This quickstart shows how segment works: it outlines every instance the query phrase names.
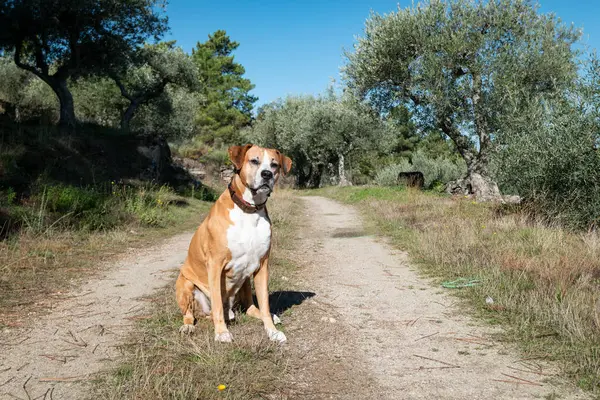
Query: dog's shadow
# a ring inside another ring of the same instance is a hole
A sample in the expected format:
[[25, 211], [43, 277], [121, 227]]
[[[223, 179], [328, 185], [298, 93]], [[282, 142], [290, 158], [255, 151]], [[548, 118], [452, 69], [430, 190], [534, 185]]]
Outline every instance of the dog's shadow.
[[[272, 314], [276, 314], [279, 315], [294, 306], [299, 305], [306, 300], [317, 295], [313, 292], [305, 291], [300, 292], [298, 291], [274, 291], [269, 296], [270, 310]], [[254, 295], [254, 301], [257, 305], [257, 300]]]

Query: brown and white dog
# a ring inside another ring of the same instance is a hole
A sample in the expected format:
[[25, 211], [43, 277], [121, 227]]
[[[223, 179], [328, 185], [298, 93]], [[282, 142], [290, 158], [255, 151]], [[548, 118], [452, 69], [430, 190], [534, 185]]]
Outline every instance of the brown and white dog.
[[[229, 148], [229, 155], [236, 171], [227, 190], [220, 196], [192, 238], [187, 257], [181, 269], [176, 285], [176, 298], [184, 317], [180, 333], [193, 333], [195, 318], [211, 315], [215, 329], [215, 341], [231, 342], [233, 338], [227, 327], [225, 315], [229, 321], [234, 318], [233, 305], [237, 299], [245, 309], [248, 315], [262, 320], [269, 338], [274, 341], [286, 342], [285, 334], [276, 329], [270, 312], [268, 286], [268, 261], [271, 243], [271, 226], [266, 207], [266, 203], [279, 176], [289, 172], [293, 161], [274, 149], [268, 149], [249, 144], [244, 146], [233, 146]], [[253, 304], [250, 279], [253, 275], [259, 309]]]

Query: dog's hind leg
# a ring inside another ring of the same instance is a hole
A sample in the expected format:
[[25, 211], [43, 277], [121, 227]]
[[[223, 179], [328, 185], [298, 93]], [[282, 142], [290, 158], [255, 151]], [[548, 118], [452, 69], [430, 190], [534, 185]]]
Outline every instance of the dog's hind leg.
[[240, 302], [245, 310], [246, 314], [250, 316], [258, 319], [262, 319], [260, 313], [259, 309], [255, 306], [252, 295], [251, 284], [250, 278], [245, 280], [238, 293], [238, 297]]
[[210, 301], [206, 294], [196, 287], [193, 292], [194, 300], [196, 301], [195, 316], [196, 318], [201, 317], [205, 317], [210, 318], [211, 309], [210, 305]]
[[195, 287], [193, 283], [187, 279], [180, 273], [180, 274], [176, 282], [176, 299], [183, 315], [183, 324], [180, 328], [180, 333], [185, 334], [190, 334], [194, 332], [195, 328], [194, 323], [195, 319], [194, 314], [194, 296], [193, 292]]

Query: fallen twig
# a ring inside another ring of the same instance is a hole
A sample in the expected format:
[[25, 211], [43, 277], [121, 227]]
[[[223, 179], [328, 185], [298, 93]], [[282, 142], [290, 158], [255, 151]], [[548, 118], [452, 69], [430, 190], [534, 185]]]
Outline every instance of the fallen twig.
[[461, 367], [444, 361], [434, 359], [429, 357], [417, 355], [415, 353], [413, 356], [424, 359], [440, 363], [446, 365], [450, 367], [456, 368], [460, 368]]
[[27, 384], [32, 377], [31, 374], [29, 377], [24, 383], [22, 387], [25, 392], [27, 396], [28, 400], [31, 400], [31, 398], [26, 387]]
[[7, 346], [13, 346], [21, 344], [27, 340], [31, 339], [29, 338], [31, 337], [27, 337], [18, 342], [12, 343], [0, 342], [0, 345]]
[[45, 377], [39, 378], [38, 382], [73, 382], [78, 381], [89, 380], [91, 379], [89, 375], [79, 375], [81, 376], [61, 377]]
[[507, 374], [503, 373], [500, 373], [503, 375], [507, 377], [509, 377], [526, 383], [539, 386], [543, 386], [544, 385], [534, 382], [521, 378]]
[[24, 364], [23, 365], [16, 369], [16, 371], [20, 371], [26, 366], [30, 364], [30, 362], [28, 362]]
[[421, 337], [415, 340], [416, 341], [420, 341], [420, 340], [428, 338], [436, 335], [440, 333], [439, 332], [435, 332], [435, 333], [424, 336]]
[[506, 380], [496, 379], [492, 379], [493, 381], [500, 382], [516, 384], [516, 385], [523, 384], [534, 385], [539, 386], [543, 386], [538, 384], [532, 383], [523, 382], [515, 380]]
[[485, 343], [478, 341], [474, 339], [466, 338], [454, 338], [455, 340], [462, 341], [474, 344], [477, 344], [489, 346], [491, 345], [489, 343]]

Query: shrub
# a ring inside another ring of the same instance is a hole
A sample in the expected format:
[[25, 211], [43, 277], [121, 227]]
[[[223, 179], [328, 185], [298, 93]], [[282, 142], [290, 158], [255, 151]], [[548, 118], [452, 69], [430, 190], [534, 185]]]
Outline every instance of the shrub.
[[494, 165], [495, 171], [501, 190], [518, 194], [524, 198], [528, 211], [543, 219], [576, 229], [584, 229], [598, 226], [600, 222], [600, 156], [596, 147], [599, 140], [597, 126], [574, 108], [559, 105], [554, 107], [551, 115], [545, 115], [545, 123], [528, 123], [526, 133], [518, 132], [505, 139], [504, 143], [497, 155]]
[[392, 164], [385, 167], [378, 172], [375, 178], [375, 183], [380, 186], [398, 186], [398, 176], [400, 172], [412, 171], [412, 167], [406, 159], [401, 162], [396, 164]]
[[419, 150], [412, 157], [412, 170], [422, 172], [425, 180], [425, 187], [429, 188], [436, 187], [441, 187], [449, 182], [457, 179], [466, 174], [466, 166], [463, 160], [452, 160], [448, 158], [442, 157], [433, 158], [429, 157], [423, 152]]

